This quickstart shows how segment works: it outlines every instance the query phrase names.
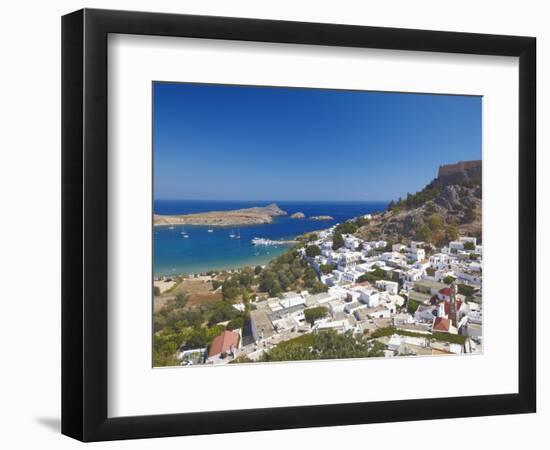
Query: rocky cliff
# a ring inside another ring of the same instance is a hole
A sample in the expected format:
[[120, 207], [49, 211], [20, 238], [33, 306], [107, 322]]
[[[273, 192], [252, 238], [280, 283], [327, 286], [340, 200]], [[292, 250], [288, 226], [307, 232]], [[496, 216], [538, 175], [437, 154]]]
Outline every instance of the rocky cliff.
[[438, 176], [423, 189], [415, 194], [408, 194], [407, 198], [391, 202], [386, 212], [374, 215], [369, 223], [358, 230], [356, 234], [365, 239], [385, 239], [393, 241], [408, 240], [418, 240], [427, 241], [437, 245], [442, 245], [455, 238], [457, 234], [463, 235], [474, 236], [481, 240], [481, 220], [482, 193], [481, 184], [481, 161], [469, 161], [439, 167]]

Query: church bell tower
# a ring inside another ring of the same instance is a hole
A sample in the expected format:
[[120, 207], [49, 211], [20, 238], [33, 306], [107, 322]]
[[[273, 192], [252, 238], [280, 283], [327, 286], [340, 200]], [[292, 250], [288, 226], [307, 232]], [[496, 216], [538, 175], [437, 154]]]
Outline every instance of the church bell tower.
[[455, 281], [451, 282], [450, 290], [451, 290], [449, 310], [449, 319], [451, 320], [452, 324], [455, 328], [458, 327], [458, 321], [459, 323], [458, 314], [456, 299], [458, 289]]

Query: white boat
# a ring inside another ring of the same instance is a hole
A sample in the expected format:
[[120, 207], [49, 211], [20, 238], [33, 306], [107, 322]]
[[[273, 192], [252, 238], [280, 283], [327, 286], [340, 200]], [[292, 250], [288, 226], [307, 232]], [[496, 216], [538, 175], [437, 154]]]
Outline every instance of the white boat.
[[233, 230], [231, 234], [229, 234], [230, 239], [231, 238], [235, 238], [236, 236]]
[[235, 237], [236, 239], [240, 239], [241, 235], [240, 237], [240, 230], [238, 230], [237, 235]]
[[168, 228], [172, 230], [175, 228], [173, 225], [170, 225]]
[[209, 232], [207, 233], [211, 233], [215, 230], [211, 229], [206, 230]]

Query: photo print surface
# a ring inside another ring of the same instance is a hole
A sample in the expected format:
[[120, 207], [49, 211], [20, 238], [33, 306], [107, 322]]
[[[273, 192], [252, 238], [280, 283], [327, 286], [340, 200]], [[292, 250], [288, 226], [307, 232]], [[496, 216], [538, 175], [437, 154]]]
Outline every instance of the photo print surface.
[[165, 82], [153, 82], [153, 136], [153, 366], [204, 367], [224, 365], [357, 358], [378, 358], [478, 354], [483, 352], [482, 265], [482, 97], [472, 96]]

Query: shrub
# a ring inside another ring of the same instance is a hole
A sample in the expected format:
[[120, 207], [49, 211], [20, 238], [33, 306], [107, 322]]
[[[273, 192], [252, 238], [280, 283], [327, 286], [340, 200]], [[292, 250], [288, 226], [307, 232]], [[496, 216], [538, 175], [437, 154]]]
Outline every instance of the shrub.
[[442, 229], [444, 225], [442, 217], [438, 214], [433, 213], [427, 218], [428, 227], [434, 232], [438, 231]]
[[452, 283], [457, 279], [454, 277], [449, 275], [442, 279], [445, 284], [450, 284]]
[[426, 241], [427, 242], [431, 240], [432, 233], [430, 228], [427, 224], [423, 224], [418, 230], [417, 234], [417, 238], [422, 241]]
[[357, 281], [362, 282], [368, 281], [367, 282], [373, 283], [379, 280], [386, 280], [390, 281], [393, 279], [387, 273], [387, 272], [381, 269], [377, 265], [373, 266], [374, 271], [367, 272], [359, 277]]
[[184, 308], [188, 300], [188, 295], [180, 292], [175, 296], [175, 300], [174, 303], [176, 308]]
[[459, 293], [468, 297], [473, 295], [475, 291], [475, 288], [471, 286], [464, 284], [458, 284], [458, 291]]
[[246, 355], [242, 355], [230, 361], [229, 360], [229, 364], [248, 363], [252, 363], [256, 362], [254, 361], [247, 356]]
[[356, 217], [355, 224], [357, 227], [361, 227], [367, 225], [368, 225], [369, 221], [370, 220], [362, 216], [361, 216], [357, 218]]
[[384, 346], [378, 342], [369, 342], [362, 337], [355, 337], [351, 332], [339, 334], [331, 330], [321, 332], [307, 334], [281, 343], [272, 348], [261, 356], [260, 361], [266, 362], [277, 361], [313, 360], [330, 359], [339, 359], [365, 357], [382, 357]]
[[356, 223], [347, 221], [336, 226], [335, 231], [336, 232], [343, 234], [352, 234], [356, 232], [358, 228], [358, 226]]
[[321, 266], [320, 264], [320, 269], [323, 274], [328, 274], [332, 272], [336, 267], [336, 265], [332, 264], [322, 264]]

